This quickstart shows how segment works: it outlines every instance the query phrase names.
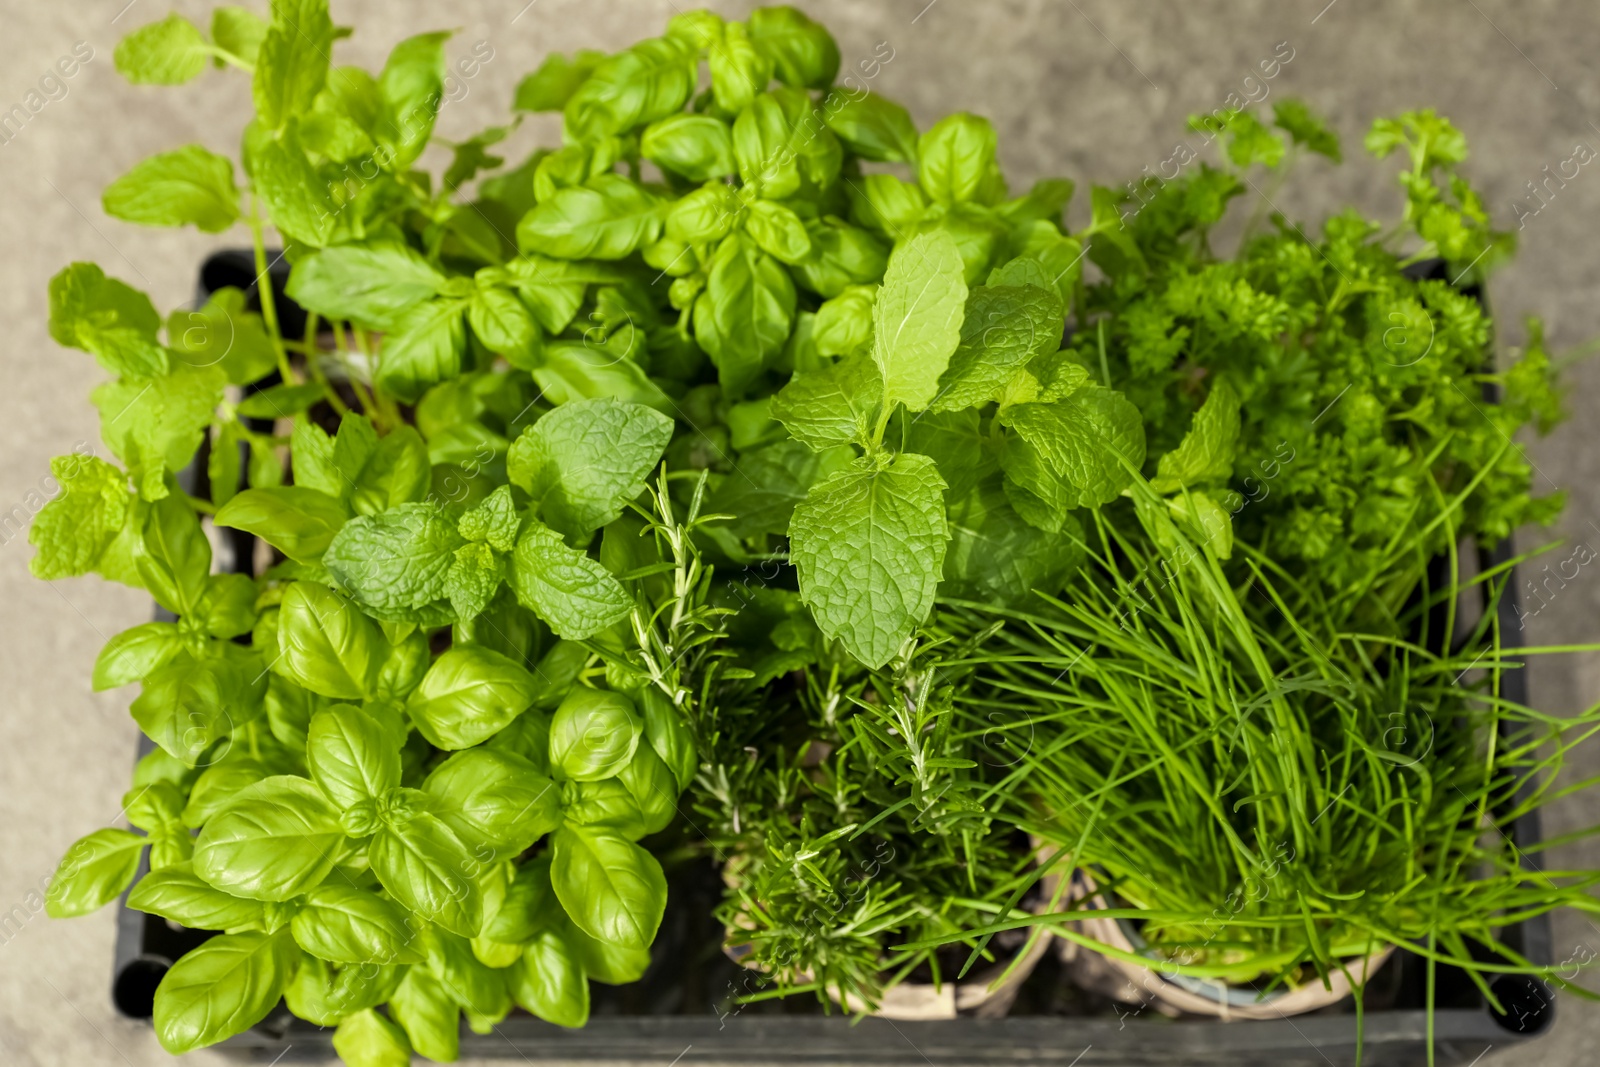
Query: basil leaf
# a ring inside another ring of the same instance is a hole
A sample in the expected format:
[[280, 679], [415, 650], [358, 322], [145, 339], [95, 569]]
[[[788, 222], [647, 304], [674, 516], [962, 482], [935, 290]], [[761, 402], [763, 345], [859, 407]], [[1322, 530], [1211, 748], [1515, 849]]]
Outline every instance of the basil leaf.
[[807, 258], [812, 251], [810, 237], [801, 218], [787, 207], [765, 200], [758, 200], [749, 204], [745, 230], [760, 248], [780, 261], [789, 264], [796, 264]]
[[159, 21], [147, 24], [129, 34], [118, 43], [113, 56], [116, 69], [132, 84], [176, 85], [186, 83], [202, 73], [209, 58], [204, 37], [190, 21], [174, 13]]
[[469, 1014], [500, 1019], [510, 1012], [512, 1002], [503, 973], [489, 968], [474, 956], [469, 939], [435, 928], [427, 928], [424, 933], [423, 941], [427, 954], [428, 966], [452, 996]]
[[941, 231], [914, 236], [894, 251], [874, 306], [873, 356], [883, 377], [885, 404], [903, 403], [910, 411], [921, 411], [937, 396], [939, 380], [958, 344], [967, 291], [962, 260], [953, 240]]
[[625, 504], [643, 493], [647, 479], [671, 439], [674, 421], [644, 405], [600, 398], [570, 402], [543, 416], [513, 444], [507, 458], [507, 473], [513, 483], [529, 493], [547, 524], [572, 538], [589, 533], [619, 517]]
[[[917, 156], [917, 177], [922, 188], [935, 203], [945, 205], [977, 201], [987, 203], [996, 199], [987, 187], [999, 179], [996, 164], [996, 133], [987, 120], [971, 114], [958, 112], [942, 119], [920, 137]], [[1003, 181], [1000, 190], [1003, 197]]]
[[175, 495], [169, 495], [153, 503], [147, 511], [142, 536], [135, 550], [135, 563], [145, 585], [160, 604], [176, 614], [185, 616], [197, 613], [207, 585], [211, 561], [211, 549], [194, 511], [184, 499]]
[[197, 661], [184, 657], [156, 671], [145, 680], [139, 696], [132, 703], [129, 711], [146, 735], [172, 755], [192, 767], [211, 750], [213, 745], [259, 715], [265, 690], [263, 673], [259, 661], [244, 662], [220, 659]]
[[295, 970], [300, 953], [286, 929], [272, 934], [242, 933], [219, 935], [182, 955], [162, 979], [155, 993], [153, 1021], [158, 1040], [169, 1053], [178, 1054], [220, 1041], [248, 1029], [266, 1017], [278, 1003]]
[[444, 42], [451, 36], [451, 32], [435, 32], [413, 36], [402, 41], [391, 51], [378, 82], [380, 108], [375, 130], [379, 144], [385, 151], [385, 166], [399, 172], [416, 160], [429, 140], [441, 102], [445, 73]]
[[415, 963], [424, 959], [420, 949], [412, 944], [414, 932], [408, 925], [408, 917], [399, 907], [374, 893], [347, 885], [327, 884], [315, 888], [305, 895], [290, 924], [294, 940], [307, 952], [334, 963]]
[[632, 841], [637, 841], [649, 832], [646, 816], [637, 799], [617, 777], [592, 781], [568, 781], [563, 787], [563, 818], [565, 825], [574, 827], [587, 826], [605, 827]]
[[232, 162], [198, 145], [190, 145], [142, 160], [133, 169], [107, 186], [102, 196], [102, 206], [108, 215], [131, 222], [157, 226], [195, 225], [202, 232], [217, 233], [229, 228], [239, 217], [238, 195], [234, 182]]
[[576, 926], [596, 939], [628, 948], [649, 948], [659, 928], [666, 900], [666, 881], [659, 864], [653, 856], [611, 829], [596, 827], [564, 827], [553, 836], [551, 878], [555, 894]]
[[570, 640], [584, 640], [626, 618], [634, 604], [617, 579], [589, 555], [567, 546], [556, 532], [536, 520], [529, 520], [511, 560], [510, 583], [520, 602], [539, 616], [558, 636]]
[[564, 106], [565, 128], [576, 141], [586, 142], [621, 133], [680, 111], [693, 91], [697, 72], [695, 51], [683, 42], [668, 37], [642, 41], [624, 52], [602, 60], [572, 94]]
[[778, 79], [795, 88], [821, 89], [829, 87], [837, 75], [840, 62], [838, 47], [827, 29], [791, 6], [770, 6], [753, 9], [749, 17], [749, 33], [755, 45], [773, 59]]
[[492, 736], [530, 706], [538, 688], [533, 676], [520, 665], [499, 654], [478, 646], [455, 646], [438, 657], [408, 701], [408, 711], [418, 730], [435, 746], [449, 750], [467, 748]]
[[296, 261], [286, 288], [286, 295], [305, 308], [332, 320], [347, 320], [363, 326], [383, 330], [393, 329], [408, 310], [443, 291], [445, 276], [422, 256], [401, 243], [379, 242], [369, 245], [347, 245], [323, 249]]
[[335, 1026], [348, 1015], [369, 1009], [390, 999], [406, 974], [415, 968], [404, 965], [357, 965], [338, 967], [316, 957], [307, 955], [302, 957], [301, 965], [285, 991], [285, 1000], [294, 1014], [319, 1026]]
[[140, 851], [146, 843], [145, 837], [127, 830], [103, 828], [81, 838], [71, 846], [59, 865], [48, 886], [45, 904], [47, 913], [53, 918], [66, 918], [89, 914], [113, 900], [127, 888], [137, 873]]
[[388, 651], [376, 625], [341, 596], [313, 582], [299, 581], [288, 586], [283, 593], [278, 619], [279, 656], [271, 663], [272, 670], [310, 691], [335, 699], [360, 700], [368, 696]]
[[575, 951], [587, 975], [591, 980], [612, 985], [623, 985], [638, 981], [646, 972], [651, 962], [651, 952], [647, 949], [620, 946], [594, 939], [569, 922], [564, 924], [561, 933], [568, 946]]
[[949, 539], [942, 494], [946, 486], [933, 461], [924, 455], [901, 454], [887, 467], [875, 470], [872, 460], [863, 459], [814, 487], [791, 519], [791, 558], [798, 568], [801, 598], [811, 607], [823, 634], [840, 640], [859, 661], [876, 669], [889, 661], [930, 610]]
[[359, 515], [374, 515], [403, 504], [421, 501], [427, 494], [432, 479], [427, 447], [421, 436], [412, 426], [401, 426], [377, 441], [375, 449], [356, 475], [349, 494], [351, 507]]
[[561, 791], [529, 761], [507, 751], [479, 748], [457, 753], [444, 761], [431, 772], [421, 788], [439, 801], [434, 809], [461, 840], [471, 846], [483, 846], [505, 855], [518, 855], [561, 824]]
[[918, 135], [908, 111], [877, 93], [834, 89], [823, 102], [822, 111], [828, 127], [857, 155], [867, 160], [917, 163]]
[[196, 843], [193, 871], [208, 883], [235, 896], [264, 901], [283, 901], [299, 895], [322, 882], [339, 858], [344, 839], [337, 811], [311, 781], [293, 775], [272, 776], [236, 792], [227, 807], [205, 824]]
[[536, 70], [523, 78], [517, 87], [512, 106], [515, 110], [535, 112], [561, 111], [578, 87], [606, 56], [601, 52], [585, 49], [568, 56], [560, 54], [549, 54]]
[[588, 1021], [590, 1005], [589, 987], [582, 964], [573, 948], [558, 931], [546, 930], [535, 935], [525, 947], [520, 960], [510, 971], [509, 982], [512, 997], [519, 1006], [546, 1021], [569, 1028], [581, 1028]]
[[519, 248], [525, 253], [534, 252], [565, 259], [619, 260], [657, 240], [662, 226], [662, 204], [641, 186], [620, 175], [602, 173], [580, 186], [564, 187], [540, 203], [519, 222], [516, 235]]
[[415, 1051], [428, 1059], [443, 1063], [453, 1062], [459, 1058], [459, 1037], [460, 1011], [456, 1000], [442, 983], [427, 968], [414, 966], [407, 971], [405, 977], [390, 999], [389, 1006], [390, 1015], [403, 1029]]
[[404, 906], [448, 930], [469, 938], [477, 935], [483, 924], [483, 898], [475, 877], [482, 865], [448, 826], [433, 814], [419, 813], [399, 826], [380, 826], [367, 848], [370, 866], [388, 892]]
[[617, 773], [617, 779], [634, 799], [641, 815], [643, 834], [656, 833], [669, 825], [677, 811], [679, 787], [675, 774], [648, 743], [636, 747], [632, 759]]
[[755, 382], [767, 364], [781, 352], [789, 336], [794, 321], [796, 297], [792, 280], [780, 264], [742, 234], [733, 234], [723, 240], [711, 262], [705, 291], [695, 300], [694, 313], [695, 338], [717, 367], [720, 381], [727, 396], [740, 396]]
[[660, 410], [671, 410], [673, 403], [657, 385], [649, 379], [637, 363], [585, 343], [560, 342], [549, 344], [544, 351], [542, 365], [530, 372], [550, 404], [563, 405], [586, 398], [608, 398], [645, 405]]
[[383, 726], [367, 712], [348, 704], [340, 704], [316, 713], [309, 723], [306, 756], [310, 777], [339, 808], [347, 809], [365, 800], [375, 800], [400, 783], [400, 755]]
[[347, 513], [338, 499], [318, 490], [297, 485], [247, 489], [238, 493], [213, 517], [216, 525], [241, 529], [264, 540], [298, 562], [309, 563], [319, 561], [346, 522]]
[[644, 737], [672, 773], [678, 784], [679, 790], [686, 790], [692, 782], [699, 766], [695, 737], [681, 713], [665, 695], [653, 687], [648, 687], [640, 691], [636, 703], [642, 709]]
[[92, 686], [95, 691], [116, 688], [142, 679], [171, 661], [183, 648], [176, 623], [153, 622], [133, 627], [114, 636], [103, 648], [97, 657], [92, 676]]
[[271, 773], [261, 761], [248, 758], [228, 758], [205, 769], [194, 784], [181, 817], [185, 827], [198, 828], [228, 805], [239, 791], [264, 779]]
[[437, 503], [405, 503], [373, 516], [358, 516], [344, 525], [328, 546], [323, 561], [333, 578], [366, 612], [379, 620], [437, 625], [450, 620], [452, 614], [445, 604], [449, 597], [447, 578], [458, 548], [464, 543], [454, 523]]
[[370, 1009], [365, 1009], [345, 1017], [339, 1022], [332, 1039], [334, 1050], [342, 1062], [350, 1067], [409, 1067], [412, 1061], [410, 1044], [404, 1032], [398, 1024]]
[[651, 124], [640, 137], [640, 154], [664, 169], [676, 173], [693, 182], [703, 182], [733, 174], [736, 169], [730, 132], [726, 123], [707, 115], [677, 114]]
[[376, 384], [406, 401], [415, 401], [431, 385], [454, 378], [460, 374], [466, 344], [464, 318], [467, 302], [456, 299], [437, 299], [416, 306], [401, 314], [394, 323], [393, 332], [385, 338]]
[[756, 96], [766, 90], [774, 75], [774, 61], [751, 40], [747, 27], [739, 23], [729, 23], [723, 31], [715, 34], [709, 44], [707, 57], [713, 98], [717, 108], [722, 113], [735, 115], [751, 103]]
[[552, 764], [568, 778], [579, 781], [594, 781], [615, 775], [633, 758], [643, 727], [631, 701], [624, 694], [580, 685], [573, 688], [557, 708], [551, 723], [550, 756]]
[[262, 902], [240, 898], [216, 889], [196, 875], [188, 865], [178, 865], [148, 874], [138, 882], [128, 896], [128, 908], [158, 916], [191, 929], [237, 931], [252, 929], [261, 930], [265, 927], [267, 908]]

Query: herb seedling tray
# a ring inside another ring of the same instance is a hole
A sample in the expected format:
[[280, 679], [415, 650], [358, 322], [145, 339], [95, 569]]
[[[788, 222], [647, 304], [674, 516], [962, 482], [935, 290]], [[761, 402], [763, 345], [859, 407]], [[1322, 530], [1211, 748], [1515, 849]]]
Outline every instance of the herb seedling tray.
[[[619, 987], [593, 985], [591, 1020], [583, 1030], [566, 1030], [519, 1011], [484, 1035], [462, 1028], [461, 1055], [548, 1062], [601, 1061], [764, 1063], [1131, 1065], [1171, 1063], [1178, 1048], [1185, 1064], [1251, 1067], [1355, 1064], [1358, 1030], [1352, 998], [1317, 1012], [1267, 1021], [1174, 1020], [1086, 993], [1072, 984], [1052, 953], [1033, 971], [1006, 1018], [925, 1022], [849, 1019], [803, 996], [738, 1005], [735, 998], [763, 991], [761, 976], [738, 967], [722, 953], [723, 929], [710, 917], [723, 888], [710, 863], [669, 869], [669, 902], [649, 970], [639, 982]], [[1505, 975], [1493, 985], [1507, 1012], [1493, 1013], [1463, 972], [1443, 966], [1437, 971], [1433, 1034], [1437, 1064], [1470, 1064], [1489, 1048], [1507, 1046], [1545, 1032], [1554, 1020], [1554, 994], [1539, 979]], [[1363, 993], [1362, 1062], [1377, 1067], [1426, 1063], [1428, 1025], [1423, 961], [1402, 950], [1376, 975]], [[118, 909], [112, 1000], [125, 1017], [149, 1020], [156, 985], [173, 961], [211, 936], [126, 907], [126, 894]], [[332, 1030], [297, 1019], [281, 1006], [266, 1021], [219, 1046], [243, 1057], [307, 1061], [330, 1059]], [[208, 257], [199, 273], [201, 299], [226, 285], [241, 288], [256, 307], [255, 270], [248, 252], [228, 251]], [[1503, 929], [1502, 939], [1536, 964], [1551, 961], [1550, 921], [1542, 917]], [[213, 547], [219, 568], [250, 573], [255, 540], [239, 530], [218, 531]], [[1541, 840], [1538, 812], [1502, 824], [1500, 828], [1523, 849]], [[1518, 644], [1513, 574], [1499, 605], [1504, 645]], [[279, 313], [290, 336], [303, 329], [303, 314], [279, 296]], [[1511, 671], [1502, 680], [1508, 699], [1525, 700], [1525, 676]], [[1489, 566], [1510, 559], [1513, 547], [1505, 542], [1483, 556]], [[185, 474], [193, 493], [206, 468], [203, 455]], [[1419, 276], [1444, 277], [1443, 263], [1421, 263], [1414, 268]], [[273, 271], [274, 291], [281, 293], [287, 267]], [[140, 757], [154, 745], [140, 736]]]

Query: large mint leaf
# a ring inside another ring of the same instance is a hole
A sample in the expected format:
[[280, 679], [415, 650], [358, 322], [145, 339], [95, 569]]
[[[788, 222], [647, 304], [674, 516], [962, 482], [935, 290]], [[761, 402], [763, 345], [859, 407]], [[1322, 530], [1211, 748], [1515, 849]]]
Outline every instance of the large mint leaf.
[[625, 504], [642, 493], [647, 479], [672, 437], [673, 420], [647, 406], [605, 398], [572, 401], [543, 416], [513, 444], [506, 459], [509, 480], [529, 493], [547, 524], [571, 538], [594, 531], [619, 516]]
[[156, 338], [162, 321], [148, 297], [117, 279], [110, 278], [95, 264], [77, 261], [56, 274], [49, 283], [49, 330], [52, 338], [60, 344], [89, 352], [112, 374], [145, 379], [167, 373], [168, 357]]
[[967, 290], [962, 258], [954, 240], [941, 230], [917, 235], [899, 246], [892, 254], [875, 304], [873, 354], [883, 376], [885, 404], [903, 403], [910, 411], [922, 410], [936, 397], [940, 378], [958, 345]]
[[872, 459], [861, 460], [813, 488], [805, 501], [796, 508], [790, 525], [791, 557], [799, 569], [800, 591], [824, 633], [840, 640], [853, 655], [871, 668], [885, 665], [931, 609], [949, 538], [942, 497], [945, 485], [932, 458], [903, 453], [884, 469], [875, 469]]
[[999, 485], [991, 485], [962, 498], [950, 508], [951, 541], [943, 569], [942, 595], [1006, 606], [1026, 606], [1032, 592], [1054, 593], [1083, 559], [1082, 529], [1069, 515], [1061, 532], [1048, 532], [1022, 521]]
[[707, 506], [707, 513], [731, 515], [726, 526], [736, 537], [744, 538], [763, 533], [782, 534], [788, 530], [791, 515], [815, 482], [847, 466], [855, 455], [848, 447], [837, 447], [818, 452], [797, 441], [780, 441], [770, 445], [741, 454], [732, 473], [724, 479]]
[[529, 520], [513, 555], [510, 580], [519, 601], [546, 622], [559, 637], [570, 640], [583, 640], [624, 619], [634, 605], [620, 583], [596, 560], [566, 544], [558, 533], [536, 520]]
[[772, 417], [780, 421], [793, 437], [818, 450], [854, 442], [866, 445], [882, 403], [883, 383], [877, 367], [863, 356], [853, 356], [821, 368], [796, 375], [773, 399], [770, 410]]
[[367, 612], [380, 620], [438, 625], [450, 621], [448, 576], [457, 550], [464, 542], [452, 521], [436, 503], [405, 503], [373, 516], [358, 516], [344, 525], [329, 545], [322, 561], [339, 585]]
[[959, 344], [940, 380], [939, 394], [931, 406], [934, 411], [954, 411], [999, 399], [1015, 372], [1037, 356], [1057, 350], [1063, 337], [1063, 308], [1056, 293], [1031, 285], [974, 288], [968, 296]]
[[1160, 458], [1156, 477], [1151, 480], [1152, 490], [1165, 493], [1204, 482], [1226, 480], [1232, 473], [1235, 451], [1240, 431], [1240, 398], [1226, 379], [1218, 379], [1204, 403], [1196, 413], [1191, 426], [1177, 448]]
[[81, 575], [93, 568], [112, 539], [122, 529], [127, 516], [130, 495], [124, 473], [97, 457], [73, 455], [51, 459], [51, 473], [61, 486], [61, 492], [42, 507], [28, 530], [28, 541], [39, 549], [29, 566], [36, 577], [51, 579]]
[[216, 233], [228, 229], [240, 215], [231, 161], [198, 145], [189, 145], [145, 159], [105, 189], [101, 204], [108, 215], [139, 224], [163, 226], [194, 225], [203, 232]]
[[1145, 437], [1139, 410], [1118, 392], [1099, 386], [1087, 386], [1054, 403], [1023, 403], [1002, 411], [1000, 419], [1034, 447], [1055, 472], [1063, 477], [1080, 491], [1082, 505], [1099, 506], [1116, 498], [1129, 484], [1145, 457]]

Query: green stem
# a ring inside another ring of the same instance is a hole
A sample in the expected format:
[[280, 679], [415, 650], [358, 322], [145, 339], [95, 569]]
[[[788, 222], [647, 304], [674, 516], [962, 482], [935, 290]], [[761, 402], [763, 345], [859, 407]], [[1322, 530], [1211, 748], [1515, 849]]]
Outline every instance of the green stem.
[[269, 266], [267, 262], [258, 198], [253, 196], [251, 213], [247, 221], [251, 231], [254, 262], [257, 273], [257, 283], [263, 321], [267, 328], [283, 384], [288, 385], [297, 384], [284, 344], [275, 307]]

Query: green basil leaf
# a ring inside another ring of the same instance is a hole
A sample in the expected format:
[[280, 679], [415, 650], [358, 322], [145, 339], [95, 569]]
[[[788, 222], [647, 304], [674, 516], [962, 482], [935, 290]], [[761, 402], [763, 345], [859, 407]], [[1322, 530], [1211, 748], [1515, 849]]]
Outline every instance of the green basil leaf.
[[417, 159], [429, 140], [442, 99], [445, 73], [444, 42], [451, 36], [451, 32], [433, 32], [410, 37], [396, 45], [390, 54], [378, 82], [380, 109], [376, 126], [377, 141], [387, 152], [384, 166], [402, 171]]
[[671, 772], [676, 780], [680, 791], [688, 789], [698, 771], [699, 763], [695, 737], [681, 713], [665, 695], [652, 686], [641, 691], [636, 702], [642, 711], [644, 737]]
[[428, 1059], [443, 1063], [453, 1062], [459, 1058], [460, 1011], [457, 1001], [438, 978], [426, 967], [410, 967], [389, 1003], [390, 1016], [404, 1030], [414, 1051]]
[[338, 860], [344, 840], [337, 811], [309, 779], [282, 774], [267, 778], [235, 793], [229, 805], [205, 824], [197, 841], [194, 858], [194, 872], [215, 887], [236, 896], [265, 901], [283, 901], [299, 895], [322, 882]]
[[250, 1028], [267, 1016], [277, 1004], [294, 973], [301, 954], [286, 929], [270, 934], [252, 932], [220, 935], [185, 953], [163, 977], [155, 993], [153, 1020], [157, 1038], [168, 1053], [179, 1054], [215, 1043]]
[[340, 1021], [332, 1038], [333, 1047], [340, 1060], [349, 1067], [409, 1067], [412, 1061], [410, 1044], [404, 1032], [398, 1024], [370, 1009], [365, 1009], [348, 1016]]
[[988, 120], [962, 111], [945, 117], [921, 136], [918, 146], [917, 173], [919, 184], [935, 203], [947, 205], [977, 201], [990, 202], [986, 188], [996, 177], [996, 134]]
[[834, 89], [824, 101], [822, 108], [827, 125], [856, 155], [868, 160], [917, 163], [918, 135], [908, 110], [876, 93]]
[[[542, 365], [530, 372], [548, 402], [560, 406], [582, 399], [605, 398], [646, 405], [660, 411], [672, 411], [673, 403], [657, 385], [649, 379], [637, 363], [586, 343], [558, 342], [546, 345]], [[642, 335], [638, 344], [643, 345]]]
[[368, 696], [388, 651], [378, 627], [349, 602], [332, 591], [313, 582], [299, 581], [290, 585], [283, 593], [278, 620], [279, 657], [271, 664], [272, 670], [313, 692], [336, 699], [359, 700]]
[[314, 956], [303, 955], [301, 965], [285, 991], [285, 999], [293, 1014], [319, 1026], [336, 1026], [348, 1015], [369, 1009], [390, 999], [412, 967], [407, 965], [357, 965], [337, 967]]
[[191, 22], [174, 12], [160, 21], [147, 24], [129, 34], [118, 43], [113, 56], [116, 69], [132, 84], [176, 85], [186, 83], [199, 75], [205, 68], [208, 58], [204, 36]]
[[724, 177], [736, 172], [731, 136], [727, 124], [713, 117], [704, 115], [677, 114], [651, 124], [644, 132], [640, 141], [640, 154], [664, 169], [677, 173], [690, 181], [701, 182]]
[[384, 727], [366, 711], [348, 704], [340, 704], [318, 712], [309, 723], [306, 757], [311, 778], [340, 809], [347, 809], [364, 800], [375, 800], [400, 783], [400, 755]]
[[790, 528], [791, 556], [799, 571], [800, 592], [826, 636], [839, 639], [859, 661], [874, 668], [887, 664], [931, 609], [949, 538], [943, 499], [944, 482], [931, 458], [910, 453], [897, 456], [891, 465], [877, 470], [871, 460], [861, 460], [816, 486], [794, 513]]
[[554, 835], [551, 873], [552, 887], [573, 923], [596, 939], [624, 947], [649, 948], [659, 927], [666, 900], [666, 881], [659, 864], [652, 855], [614, 831], [603, 827], [564, 827]]
[[742, 234], [733, 234], [723, 241], [712, 260], [705, 289], [694, 305], [695, 338], [716, 365], [723, 388], [729, 396], [742, 395], [756, 380], [766, 365], [782, 351], [794, 321], [796, 298], [793, 284], [783, 267]]
[[619, 260], [657, 240], [663, 223], [661, 202], [637, 184], [620, 175], [602, 173], [581, 186], [560, 189], [529, 212], [517, 225], [517, 239], [520, 250], [567, 259]]
[[711, 77], [711, 89], [716, 108], [723, 114], [736, 115], [766, 89], [773, 78], [774, 66], [772, 58], [751, 40], [747, 26], [731, 22], [722, 33], [716, 35], [709, 45], [707, 58]]
[[47, 888], [45, 905], [47, 913], [53, 918], [68, 918], [87, 914], [112, 901], [126, 889], [137, 873], [140, 851], [146, 843], [145, 837], [127, 830], [103, 828], [81, 838], [71, 846], [59, 865]]
[[665, 828], [677, 813], [677, 801], [680, 790], [677, 777], [649, 743], [637, 746], [632, 758], [618, 773], [617, 778], [636, 802], [642, 817], [644, 834], [655, 833]]
[[[649, 822], [638, 801], [619, 778], [607, 778], [596, 781], [569, 781], [563, 787], [563, 818], [565, 825], [576, 827], [604, 827], [631, 841], [637, 841], [649, 832]], [[639, 746], [647, 751], [649, 746]]]
[[306, 563], [319, 561], [346, 522], [347, 513], [338, 499], [318, 490], [296, 485], [242, 490], [213, 517], [216, 525], [241, 529], [266, 541], [292, 559]]
[[566, 130], [578, 142], [590, 142], [621, 133], [680, 111], [694, 89], [697, 71], [696, 54], [692, 46], [670, 37], [642, 41], [625, 51], [601, 61], [571, 94], [564, 108]]
[[409, 925], [407, 915], [398, 907], [375, 893], [350, 886], [330, 883], [314, 888], [303, 897], [290, 925], [294, 939], [305, 951], [330, 962], [351, 964], [420, 962], [423, 958], [420, 948], [413, 944], [414, 932]]
[[538, 687], [532, 675], [517, 663], [485, 648], [470, 645], [451, 648], [436, 659], [408, 701], [408, 712], [420, 732], [435, 746], [449, 750], [466, 748], [478, 744], [503, 728], [531, 705]]
[[568, 921], [563, 924], [562, 934], [569, 947], [575, 950], [587, 976], [594, 981], [612, 985], [630, 984], [642, 978], [651, 963], [651, 952], [647, 949], [620, 946], [592, 938]]
[[256, 624], [258, 616], [255, 608], [258, 592], [255, 581], [244, 574], [222, 574], [210, 576], [196, 614], [204, 621], [206, 632], [213, 637], [226, 640], [250, 633]]
[[589, 989], [583, 966], [576, 953], [558, 931], [546, 930], [535, 935], [524, 949], [520, 961], [511, 969], [509, 980], [511, 994], [518, 1005], [547, 1022], [570, 1028], [580, 1028], [588, 1022], [590, 1004]]
[[433, 770], [421, 788], [439, 801], [434, 810], [462, 841], [471, 846], [482, 845], [504, 855], [516, 856], [561, 824], [561, 791], [529, 761], [507, 751], [479, 748], [454, 754]]
[[[239, 791], [270, 776], [271, 772], [262, 761], [249, 758], [229, 758], [206, 768], [195, 781], [181, 818], [185, 826], [198, 828], [227, 806]], [[300, 743], [303, 748], [303, 734]]]
[[193, 660], [185, 657], [153, 672], [145, 679], [139, 696], [132, 703], [129, 711], [146, 735], [175, 757], [192, 766], [205, 757], [215, 743], [260, 715], [266, 682], [259, 660], [244, 662], [231, 659]]
[[517, 87], [512, 106], [514, 110], [536, 112], [560, 112], [578, 87], [606, 57], [602, 52], [586, 49], [569, 56], [550, 53], [534, 72], [523, 78]]
[[92, 676], [92, 687], [97, 691], [120, 687], [142, 679], [171, 661], [183, 648], [176, 624], [152, 621], [123, 631], [108, 641], [97, 657]]
[[477, 936], [483, 924], [483, 897], [476, 877], [482, 865], [447, 825], [434, 815], [421, 812], [399, 826], [383, 826], [373, 836], [367, 850], [370, 866], [388, 892], [404, 906], [444, 928], [467, 938]]
[[199, 146], [189, 145], [142, 160], [133, 169], [107, 186], [101, 200], [107, 214], [126, 221], [152, 226], [180, 226], [192, 224], [205, 233], [217, 233], [229, 228], [239, 217], [238, 195], [234, 182], [232, 162]]
[[197, 876], [189, 865], [178, 865], [148, 874], [135, 885], [128, 897], [127, 904], [129, 908], [161, 917], [191, 929], [229, 931], [264, 930], [267, 919], [267, 908], [262, 902], [240, 898], [216, 889]]
[[484, 926], [482, 937], [498, 944], [518, 945], [526, 942], [548, 924], [548, 910], [553, 894], [550, 882], [550, 855], [546, 853], [516, 868], [501, 904]]
[[556, 710], [551, 724], [550, 757], [553, 766], [568, 778], [580, 781], [593, 781], [614, 776], [633, 758], [643, 727], [632, 702], [625, 694], [579, 685], [570, 690]]
[[778, 79], [795, 88], [822, 89], [829, 87], [838, 73], [840, 58], [838, 47], [826, 28], [791, 6], [770, 6], [753, 9], [749, 17], [749, 33], [758, 48], [773, 59]]
[[404, 400], [415, 401], [430, 386], [460, 375], [466, 345], [464, 319], [467, 302], [455, 299], [439, 299], [418, 305], [401, 315], [395, 323], [393, 333], [385, 338], [376, 384]]
[[145, 584], [159, 604], [180, 615], [197, 614], [206, 588], [211, 562], [211, 549], [193, 509], [181, 496], [169, 495], [157, 501], [148, 509], [141, 539], [136, 549], [135, 563]]
[[431, 470], [427, 447], [421, 436], [412, 426], [401, 426], [379, 439], [374, 450], [354, 479], [350, 492], [351, 507], [359, 515], [374, 515], [398, 506], [423, 500], [431, 485]]
[[509, 1013], [512, 1003], [504, 973], [487, 967], [473, 953], [469, 939], [437, 928], [427, 928], [422, 939], [426, 949], [428, 966], [456, 1001], [471, 1014], [499, 1019]]

